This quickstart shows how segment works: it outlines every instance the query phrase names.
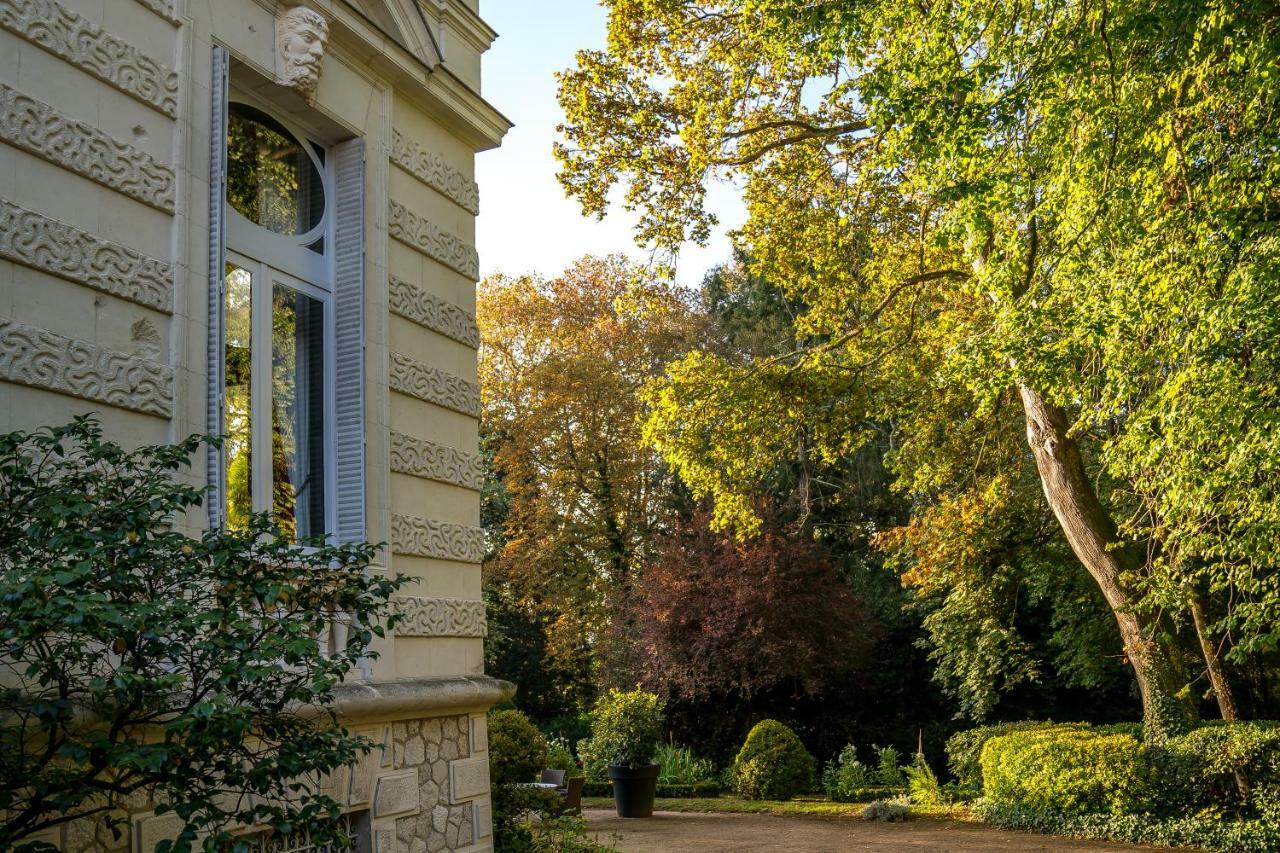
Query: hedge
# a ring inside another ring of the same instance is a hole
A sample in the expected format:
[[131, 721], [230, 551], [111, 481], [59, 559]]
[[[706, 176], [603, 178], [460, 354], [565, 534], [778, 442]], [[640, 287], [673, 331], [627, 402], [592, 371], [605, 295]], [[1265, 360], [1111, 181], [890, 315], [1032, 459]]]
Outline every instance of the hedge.
[[1057, 726], [1013, 732], [990, 739], [983, 748], [981, 758], [984, 798], [993, 805], [1025, 808], [1041, 812], [1070, 815], [1092, 813], [1128, 814], [1146, 810], [1152, 804], [1156, 772], [1149, 751], [1132, 734], [1097, 732], [1077, 726]]
[[1280, 724], [1272, 720], [1208, 724], [1187, 734], [1170, 739], [1158, 759], [1170, 784], [1171, 805], [1190, 810], [1214, 808], [1251, 812], [1280, 824]]
[[986, 804], [978, 806], [978, 812], [988, 823], [1002, 828], [1092, 839], [1106, 839], [1126, 843], [1194, 847], [1214, 853], [1256, 853], [1269, 850], [1280, 850], [1280, 823], [1263, 820], [1224, 820], [1217, 816], [1202, 817], [1160, 818], [1147, 815], [1124, 815], [1102, 814], [1068, 815], [1046, 813], [1023, 808]]

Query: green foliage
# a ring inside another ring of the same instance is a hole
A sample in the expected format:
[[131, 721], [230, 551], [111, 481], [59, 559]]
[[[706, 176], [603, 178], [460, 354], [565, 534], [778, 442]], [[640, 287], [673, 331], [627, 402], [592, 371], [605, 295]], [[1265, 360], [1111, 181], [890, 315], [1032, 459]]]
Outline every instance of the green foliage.
[[1157, 775], [1150, 753], [1132, 734], [1093, 731], [1075, 726], [1053, 726], [1004, 734], [987, 740], [981, 754], [984, 798], [992, 804], [1065, 814], [1109, 813], [1122, 814], [1144, 811], [1152, 802]]
[[1162, 818], [1144, 814], [1132, 815], [1101, 814], [1063, 815], [1019, 807], [985, 804], [979, 809], [983, 818], [991, 824], [1010, 829], [1086, 838], [1110, 839], [1119, 842], [1166, 847], [1189, 847], [1214, 853], [1255, 853], [1280, 849], [1280, 824], [1272, 820], [1225, 820], [1216, 815], [1173, 818]]
[[591, 714], [592, 736], [588, 745], [580, 745], [579, 750], [591, 780], [600, 763], [628, 767], [639, 767], [652, 764], [661, 734], [664, 716], [664, 704], [658, 696], [640, 689], [624, 692], [614, 688], [597, 700]]
[[839, 754], [824, 766], [822, 774], [822, 787], [828, 797], [836, 802], [856, 802], [861, 800], [860, 793], [877, 785], [871, 770], [857, 758], [856, 748], [851, 744], [844, 747]]
[[960, 785], [981, 790], [982, 778], [981, 756], [983, 748], [988, 740], [1009, 733], [1052, 726], [1052, 722], [1026, 721], [991, 724], [961, 731], [953, 735], [947, 740], [945, 748], [948, 758], [948, 768]]
[[548, 746], [547, 767], [553, 769], [561, 769], [566, 771], [568, 777], [576, 777], [583, 776], [583, 772], [567, 743], [563, 739], [548, 739]]
[[885, 822], [900, 822], [905, 821], [910, 817], [911, 807], [903, 803], [883, 800], [877, 800], [868, 804], [862, 811], [861, 816], [863, 820]]
[[548, 766], [548, 745], [543, 735], [522, 712], [512, 709], [490, 712], [488, 721], [491, 779], [494, 785], [514, 785], [536, 781], [541, 770]]
[[1185, 798], [1181, 805], [1189, 811], [1212, 808], [1235, 812], [1246, 811], [1275, 818], [1277, 802], [1276, 795], [1280, 788], [1280, 723], [1257, 721], [1209, 725], [1169, 740], [1163, 750], [1168, 759], [1168, 784]]
[[747, 799], [766, 800], [788, 800], [811, 789], [815, 770], [815, 761], [792, 730], [776, 720], [763, 720], [751, 729], [731, 769], [732, 787], [736, 795]]
[[887, 746], [875, 749], [877, 759], [876, 778], [879, 784], [888, 787], [898, 787], [906, 784], [906, 778], [900, 765], [901, 753], [891, 746]]
[[[82, 416], [66, 426], [0, 435], [0, 655], [8, 670], [0, 694], [0, 843], [7, 850], [32, 833], [93, 812], [112, 825], [135, 795], [148, 794], [184, 826], [172, 849], [189, 849], [202, 832], [206, 848], [225, 844], [230, 826], [264, 824], [284, 833], [305, 829], [314, 840], [330, 838], [338, 825], [339, 804], [299, 782], [355, 762], [372, 744], [343, 730], [331, 712], [335, 689], [394, 618], [387, 599], [405, 580], [367, 571], [376, 547], [365, 544], [334, 546], [319, 540], [295, 543], [266, 517], [249, 517], [244, 527], [188, 536], [183, 525], [200, 511], [204, 490], [186, 484], [190, 459], [206, 440], [195, 435], [177, 444], [127, 450], [104, 439], [98, 421]], [[347, 626], [346, 643], [326, 652], [319, 638], [329, 636], [337, 620]]]
[[662, 743], [657, 749], [653, 761], [661, 766], [658, 782], [658, 786], [697, 786], [715, 782], [717, 773], [714, 763], [709, 760], [695, 756], [691, 750], [685, 747]]
[[913, 804], [932, 806], [950, 805], [953, 801], [952, 793], [945, 790], [921, 753], [917, 753], [913, 763], [904, 769], [907, 780], [909, 798]]

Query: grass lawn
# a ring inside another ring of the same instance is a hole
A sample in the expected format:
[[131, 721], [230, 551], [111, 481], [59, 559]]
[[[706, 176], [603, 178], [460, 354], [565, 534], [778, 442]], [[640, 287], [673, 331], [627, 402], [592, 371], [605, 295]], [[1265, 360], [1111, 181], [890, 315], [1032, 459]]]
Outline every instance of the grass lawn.
[[[711, 798], [659, 798], [655, 800], [655, 810], [673, 812], [751, 813], [836, 819], [859, 818], [866, 803], [840, 803], [818, 798], [800, 798], [789, 801], [755, 801], [726, 796]], [[972, 815], [966, 807], [934, 807], [912, 806], [912, 818], [972, 820]], [[612, 809], [615, 803], [611, 797], [584, 797], [582, 803], [583, 809]]]

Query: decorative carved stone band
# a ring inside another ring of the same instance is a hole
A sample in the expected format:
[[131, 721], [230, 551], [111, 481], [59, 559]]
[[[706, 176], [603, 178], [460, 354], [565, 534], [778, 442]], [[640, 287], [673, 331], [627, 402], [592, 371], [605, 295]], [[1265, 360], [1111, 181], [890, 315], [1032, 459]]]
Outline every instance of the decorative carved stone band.
[[464, 452], [428, 441], [414, 438], [392, 430], [390, 437], [390, 468], [395, 472], [451, 484], [478, 491], [481, 487], [483, 476], [479, 455]]
[[94, 76], [106, 83], [171, 117], [177, 117], [178, 73], [142, 54], [131, 45], [103, 31], [81, 16], [50, 0], [0, 0], [0, 26]]
[[174, 209], [174, 173], [168, 166], [127, 144], [116, 140], [89, 124], [70, 119], [42, 102], [0, 83], [0, 140], [153, 207], [172, 213]]
[[171, 23], [176, 24], [180, 23], [177, 13], [176, 6], [176, 0], [137, 0], [137, 2]]
[[479, 417], [479, 387], [460, 378], [452, 376], [407, 356], [392, 352], [391, 357], [389, 384], [392, 389], [473, 417]]
[[389, 232], [391, 236], [422, 252], [448, 267], [474, 280], [479, 279], [479, 259], [476, 250], [459, 238], [411, 212], [402, 205], [392, 200], [390, 206]]
[[173, 371], [167, 366], [8, 320], [0, 320], [0, 379], [163, 417], [171, 417], [173, 404]]
[[449, 166], [439, 154], [428, 151], [404, 135], [398, 130], [393, 130], [392, 161], [426, 184], [452, 200], [471, 213], [478, 215], [478, 185], [460, 171]]
[[482, 601], [438, 598], [404, 597], [394, 599], [395, 605], [402, 618], [395, 628], [395, 636], [412, 637], [487, 637], [487, 629], [484, 603]]
[[424, 327], [475, 348], [479, 347], [479, 334], [476, 318], [464, 309], [392, 275], [389, 280], [389, 303], [392, 312]]
[[474, 563], [481, 563], [485, 554], [484, 534], [481, 528], [426, 519], [394, 513], [391, 519], [391, 543], [393, 552], [399, 554]]
[[170, 265], [114, 243], [82, 232], [70, 226], [0, 199], [0, 256], [23, 265], [166, 312], [172, 312], [173, 270]]

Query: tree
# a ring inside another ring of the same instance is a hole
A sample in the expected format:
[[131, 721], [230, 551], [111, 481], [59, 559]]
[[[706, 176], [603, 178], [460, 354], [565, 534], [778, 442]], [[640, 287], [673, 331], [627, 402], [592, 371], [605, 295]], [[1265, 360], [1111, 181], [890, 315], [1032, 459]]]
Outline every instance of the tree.
[[675, 527], [645, 574], [645, 605], [640, 610], [645, 682], [670, 697], [688, 702], [716, 698], [726, 704], [747, 704], [760, 694], [778, 691], [810, 696], [825, 693], [864, 665], [880, 631], [876, 621], [838, 576], [832, 558], [808, 538], [783, 529], [771, 529], [745, 542], [710, 529], [710, 513], [700, 512]]
[[[612, 0], [607, 51], [583, 52], [561, 80], [563, 182], [590, 213], [604, 213], [614, 184], [626, 183], [625, 205], [639, 214], [638, 237], [665, 249], [708, 235], [707, 181], [728, 176], [744, 185], [750, 216], [737, 237], [762, 272], [806, 304], [794, 354], [734, 372], [710, 357], [688, 358], [670, 371], [671, 405], [719, 397], [738, 413], [751, 383], [786, 428], [822, 423], [816, 453], [842, 454], [868, 411], [891, 417], [894, 380], [913, 376], [922, 392], [943, 385], [970, 395], [976, 412], [1013, 393], [1045, 498], [1069, 546], [1110, 606], [1141, 694], [1152, 740], [1184, 727], [1191, 716], [1172, 618], [1202, 593], [1232, 602], [1216, 632], [1231, 628], [1237, 658], [1275, 642], [1275, 477], [1275, 447], [1274, 274], [1278, 252], [1275, 143], [1277, 19], [1255, 3], [1052, 0], [1031, 5], [968, 0], [936, 4], [793, 0]], [[675, 438], [663, 451], [697, 492], [716, 495], [720, 523], [751, 525], [748, 492], [758, 457], [789, 442], [761, 439], [741, 419], [718, 431], [703, 449]], [[811, 397], [772, 398], [795, 388], [829, 393], [855, 378], [873, 391], [838, 422], [805, 418]]]
[[692, 333], [690, 312], [677, 295], [618, 257], [583, 259], [555, 280], [496, 277], [482, 283], [477, 307], [482, 339], [480, 366], [486, 444], [492, 449], [494, 470], [503, 487], [502, 549], [486, 568], [491, 583], [508, 584], [516, 600], [524, 600], [540, 615], [550, 608], [561, 617], [550, 636], [552, 653], [570, 652], [580, 637], [591, 637], [600, 662], [626, 682], [627, 626], [636, 577], [650, 554], [654, 533], [666, 522], [672, 479], [659, 457], [640, 440], [641, 387], [686, 347]]
[[353, 762], [372, 745], [340, 728], [333, 714], [334, 689], [394, 619], [387, 600], [403, 581], [367, 572], [375, 547], [367, 544], [332, 546], [315, 540], [295, 545], [264, 517], [252, 517], [244, 528], [189, 536], [175, 526], [202, 504], [204, 492], [177, 479], [204, 439], [129, 450], [104, 439], [98, 421], [83, 416], [67, 426], [0, 435], [0, 659], [4, 672], [0, 703], [0, 847], [7, 849], [48, 828], [90, 816], [115, 832], [128, 809], [150, 801], [184, 822], [174, 849], [190, 848], [198, 833], [208, 832], [205, 847], [223, 845], [233, 825], [266, 825], [284, 833], [304, 829], [314, 838], [330, 838], [338, 828], [339, 805], [316, 788], [319, 777]]

